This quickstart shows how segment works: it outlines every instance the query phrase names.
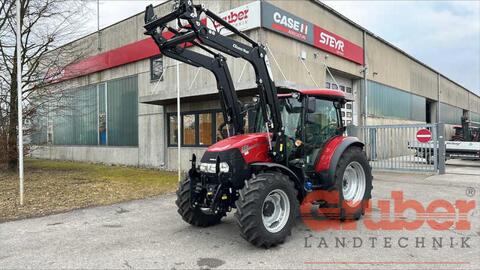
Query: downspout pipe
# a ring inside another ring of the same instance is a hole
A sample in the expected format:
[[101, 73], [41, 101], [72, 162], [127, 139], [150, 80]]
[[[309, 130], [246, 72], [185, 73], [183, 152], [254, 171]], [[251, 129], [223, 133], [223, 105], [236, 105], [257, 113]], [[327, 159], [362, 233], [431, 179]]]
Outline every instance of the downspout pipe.
[[367, 77], [368, 68], [367, 61], [367, 56], [366, 52], [367, 48], [366, 43], [366, 32], [364, 29], [363, 34], [363, 56], [364, 60], [363, 69], [363, 77], [364, 99], [363, 106], [364, 110], [363, 115], [363, 126], [367, 126], [368, 110], [368, 104]]

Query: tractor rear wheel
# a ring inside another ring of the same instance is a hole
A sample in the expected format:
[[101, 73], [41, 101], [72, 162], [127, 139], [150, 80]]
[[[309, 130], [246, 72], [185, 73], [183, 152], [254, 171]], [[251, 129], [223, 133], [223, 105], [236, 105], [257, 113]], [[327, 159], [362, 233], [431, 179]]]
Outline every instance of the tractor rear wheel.
[[297, 191], [288, 176], [278, 172], [265, 172], [257, 175], [246, 181], [244, 187], [240, 190], [238, 199], [236, 203], [237, 210], [235, 216], [242, 237], [257, 247], [261, 247], [268, 248], [283, 243], [287, 236], [291, 235], [291, 229], [295, 222], [299, 207], [299, 203], [297, 199]]
[[368, 162], [365, 152], [360, 147], [349, 147], [342, 155], [337, 165], [335, 175], [335, 182], [333, 190], [338, 196], [338, 207], [339, 212], [337, 217], [341, 220], [353, 219], [357, 220], [365, 213], [365, 209], [368, 205], [370, 198], [371, 200], [372, 183], [373, 177], [371, 173], [371, 168]]
[[215, 225], [220, 223], [222, 217], [225, 216], [225, 213], [212, 214], [206, 213], [199, 208], [192, 208], [190, 202], [190, 180], [187, 176], [187, 178], [180, 182], [176, 193], [177, 195], [176, 205], [178, 206], [178, 213], [182, 216], [183, 220], [192, 225], [199, 227], [206, 227]]

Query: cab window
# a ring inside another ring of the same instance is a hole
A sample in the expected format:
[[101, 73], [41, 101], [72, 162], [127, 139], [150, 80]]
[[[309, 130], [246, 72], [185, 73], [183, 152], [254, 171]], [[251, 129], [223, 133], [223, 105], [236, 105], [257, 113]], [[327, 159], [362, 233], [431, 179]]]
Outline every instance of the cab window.
[[315, 112], [307, 113], [306, 122], [305, 120], [306, 137], [305, 139], [307, 143], [309, 143], [320, 146], [322, 144], [331, 137], [335, 136], [337, 132], [339, 127], [338, 123], [337, 110], [334, 104], [334, 102], [326, 100], [316, 99]]
[[325, 141], [338, 134], [339, 130], [339, 117], [338, 113], [340, 104], [331, 101], [319, 99], [316, 99], [314, 112], [308, 112], [305, 118], [305, 142], [310, 150], [306, 154], [306, 165], [313, 165], [318, 154], [318, 152]]

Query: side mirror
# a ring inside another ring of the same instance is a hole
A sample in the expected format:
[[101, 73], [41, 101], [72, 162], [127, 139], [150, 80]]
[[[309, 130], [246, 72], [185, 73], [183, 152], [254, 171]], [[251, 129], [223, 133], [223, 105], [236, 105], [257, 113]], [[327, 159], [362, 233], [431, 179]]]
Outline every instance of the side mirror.
[[307, 104], [307, 113], [314, 113], [316, 110], [316, 98], [312, 97], [308, 97]]
[[154, 11], [153, 4], [152, 6], [151, 4], [147, 6], [145, 12], [144, 20], [145, 24], [149, 23], [150, 22], [153, 20], [155, 15], [154, 16]]

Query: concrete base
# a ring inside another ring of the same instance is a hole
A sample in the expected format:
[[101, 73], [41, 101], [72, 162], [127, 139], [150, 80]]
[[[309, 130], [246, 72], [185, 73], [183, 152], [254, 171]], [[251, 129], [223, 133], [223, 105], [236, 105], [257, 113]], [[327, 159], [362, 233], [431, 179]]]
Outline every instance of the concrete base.
[[37, 146], [31, 151], [30, 155], [35, 158], [61, 160], [78, 161], [99, 163], [134, 166], [139, 166], [139, 152], [137, 147], [97, 147], [75, 146]]

